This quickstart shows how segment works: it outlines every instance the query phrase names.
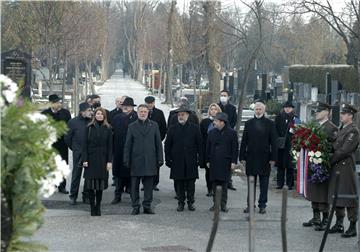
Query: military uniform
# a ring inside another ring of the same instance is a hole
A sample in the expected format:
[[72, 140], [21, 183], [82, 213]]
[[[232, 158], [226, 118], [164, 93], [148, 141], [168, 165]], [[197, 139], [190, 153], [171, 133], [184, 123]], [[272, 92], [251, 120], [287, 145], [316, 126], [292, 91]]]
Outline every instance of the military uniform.
[[[340, 180], [338, 194], [341, 195], [357, 195], [357, 186], [355, 168], [355, 151], [356, 151], [360, 141], [359, 134], [359, 130], [353, 122], [342, 127], [341, 127], [334, 144], [334, 153], [331, 158], [331, 165], [332, 167], [329, 185], [329, 202], [331, 202], [335, 191], [335, 182], [336, 172], [340, 172]], [[350, 199], [338, 198], [336, 206], [336, 218], [337, 216], [336, 224], [330, 229], [330, 233], [343, 232], [343, 220], [345, 216], [345, 208], [346, 208], [350, 225], [349, 229], [343, 235], [343, 237], [347, 237], [356, 236], [356, 222], [358, 218], [357, 208], [358, 206], [358, 199]], [[343, 104], [341, 113], [349, 113], [353, 115], [358, 111], [352, 105]]]
[[[320, 231], [324, 230], [327, 224], [329, 207], [328, 200], [328, 188], [329, 184], [328, 181], [321, 183], [313, 183], [307, 180], [307, 198], [311, 203], [313, 211], [313, 217], [310, 221], [303, 223], [303, 226], [311, 226], [316, 225], [315, 230]], [[328, 120], [320, 124], [320, 128], [325, 132], [328, 142], [332, 144], [335, 140], [338, 129], [335, 124]], [[330, 113], [331, 106], [327, 104], [318, 102], [316, 112], [320, 112], [327, 109]], [[323, 217], [322, 222], [320, 218], [320, 213], [322, 213]]]

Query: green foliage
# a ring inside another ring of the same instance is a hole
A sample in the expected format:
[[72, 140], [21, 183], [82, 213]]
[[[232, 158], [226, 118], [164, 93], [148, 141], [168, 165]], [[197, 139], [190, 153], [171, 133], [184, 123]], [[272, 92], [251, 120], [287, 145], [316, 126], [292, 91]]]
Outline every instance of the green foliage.
[[269, 100], [268, 102], [267, 100], [266, 107], [266, 112], [270, 115], [276, 115], [280, 112], [282, 108], [282, 104], [275, 100]]
[[325, 93], [326, 74], [327, 72], [331, 74], [331, 78], [334, 80], [338, 80], [342, 85], [344, 89], [350, 92], [360, 92], [360, 85], [358, 77], [357, 69], [353, 66], [349, 65], [293, 65], [289, 67], [289, 80], [292, 82], [297, 82], [308, 83], [320, 88], [318, 90]]
[[23, 239], [29, 237], [43, 224], [42, 215], [44, 208], [41, 202], [39, 193], [41, 186], [40, 179], [45, 179], [48, 174], [57, 168], [53, 158], [56, 154], [49, 141], [51, 137], [51, 129], [56, 130], [58, 136], [65, 133], [67, 126], [63, 123], [59, 123], [52, 120], [35, 119], [30, 115], [40, 116], [36, 106], [27, 101], [18, 106], [11, 104], [9, 106], [1, 108], [1, 142], [1, 189], [5, 196], [8, 203], [11, 214], [12, 224], [12, 232], [9, 244], [8, 251], [38, 251], [46, 249], [46, 247]]

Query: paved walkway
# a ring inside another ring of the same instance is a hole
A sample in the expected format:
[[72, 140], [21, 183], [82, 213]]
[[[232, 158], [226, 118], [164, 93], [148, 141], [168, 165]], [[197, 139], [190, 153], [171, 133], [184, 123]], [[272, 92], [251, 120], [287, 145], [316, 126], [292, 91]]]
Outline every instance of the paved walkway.
[[[196, 183], [196, 212], [186, 211], [180, 213], [176, 212], [177, 203], [174, 198], [173, 183], [169, 178], [169, 168], [162, 166], [159, 186], [160, 192], [154, 192], [155, 215], [145, 215], [131, 216], [130, 195], [124, 195], [122, 204], [114, 205], [109, 204], [113, 197], [114, 186], [105, 191], [102, 208], [103, 216], [99, 217], [90, 217], [88, 205], [80, 204], [73, 206], [69, 205], [68, 195], [56, 194], [44, 202], [48, 209], [45, 214], [45, 222], [43, 226], [36, 234], [34, 239], [46, 244], [50, 251], [95, 251], [199, 251], [205, 251], [212, 222], [212, 213], [208, 210], [212, 203], [211, 199], [205, 196], [206, 190], [204, 175], [204, 170], [200, 169], [200, 178]], [[246, 204], [247, 187], [244, 178], [234, 177], [234, 184], [238, 190], [229, 192], [229, 212], [220, 216], [223, 220], [219, 226], [214, 246], [213, 251], [248, 251], [248, 224], [245, 220], [246, 216], [242, 211]], [[318, 251], [321, 242], [322, 232], [316, 232], [309, 228], [303, 228], [301, 223], [309, 218], [311, 214], [311, 210], [307, 201], [297, 196], [295, 192], [291, 192], [288, 203], [288, 251]], [[281, 193], [272, 189], [269, 194], [269, 204], [265, 215], [256, 214], [256, 240], [255, 251], [281, 251], [281, 240], [280, 223], [273, 220], [280, 220], [281, 202]], [[118, 72], [97, 91], [102, 96], [102, 105], [109, 110], [114, 107], [115, 96], [128, 95], [134, 98], [136, 104], [142, 104], [145, 96], [149, 94], [142, 85], [128, 78], [122, 78], [122, 73]], [[356, 238], [348, 239], [343, 239], [338, 235], [329, 235], [325, 251], [359, 251], [356, 245]], [[166, 115], [171, 108], [163, 104], [157, 98], [157, 107], [162, 108]]]

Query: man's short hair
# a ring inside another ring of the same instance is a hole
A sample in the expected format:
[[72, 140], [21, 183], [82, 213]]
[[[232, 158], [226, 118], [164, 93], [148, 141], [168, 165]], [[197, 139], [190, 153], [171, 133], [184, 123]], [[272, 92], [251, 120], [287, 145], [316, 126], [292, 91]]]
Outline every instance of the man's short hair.
[[95, 94], [91, 96], [91, 99], [95, 99], [100, 98], [100, 96]]
[[224, 89], [225, 90], [223, 90], [219, 93], [223, 93], [223, 92], [227, 93], [228, 96], [230, 96], [230, 92], [229, 91]]
[[149, 110], [148, 106], [145, 104], [141, 104], [137, 106], [137, 110], [139, 110], [141, 108], [147, 108], [145, 109]]

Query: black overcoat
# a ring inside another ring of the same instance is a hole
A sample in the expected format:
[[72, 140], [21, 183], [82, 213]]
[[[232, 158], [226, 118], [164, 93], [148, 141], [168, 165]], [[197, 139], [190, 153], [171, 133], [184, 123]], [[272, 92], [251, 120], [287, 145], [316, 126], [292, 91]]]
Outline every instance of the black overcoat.
[[68, 121], [68, 127], [69, 129], [67, 133], [64, 137], [65, 142], [70, 149], [75, 152], [82, 152], [83, 144], [84, 146], [84, 141], [86, 140], [85, 135], [86, 130], [90, 120], [89, 118], [85, 118], [80, 115]]
[[220, 106], [220, 107], [222, 111], [228, 115], [229, 126], [232, 128], [234, 128], [237, 122], [237, 116], [236, 107], [233, 105], [229, 103], [228, 103], [225, 105], [224, 106], [221, 102], [217, 104]]
[[125, 166], [130, 167], [130, 175], [135, 177], [150, 176], [155, 176], [159, 173], [157, 167], [163, 164], [163, 150], [160, 135], [159, 129], [157, 123], [148, 119], [144, 121], [138, 119], [134, 122], [129, 125], [127, 133], [126, 140], [124, 148], [124, 162]]
[[109, 117], [108, 122], [110, 123], [112, 122], [114, 117], [117, 115], [122, 113], [122, 109], [118, 108], [116, 108], [112, 110], [109, 112]]
[[271, 167], [269, 161], [276, 161], [277, 148], [276, 143], [277, 135], [274, 122], [264, 116], [260, 118], [254, 117], [246, 122], [241, 142], [239, 161], [246, 160], [246, 175], [251, 176], [259, 175], [266, 176], [270, 175]]
[[102, 124], [96, 123], [88, 125], [85, 135], [86, 140], [84, 143], [82, 156], [84, 162], [88, 162], [88, 167], [84, 167], [84, 179], [108, 179], [109, 174], [106, 167], [107, 163], [112, 163], [112, 130], [104, 125]]
[[170, 127], [165, 141], [165, 158], [166, 164], [170, 166], [171, 170], [170, 174], [170, 178], [176, 180], [198, 179], [198, 163], [201, 163], [203, 159], [202, 140], [200, 130], [198, 125], [188, 121], [183, 125], [177, 123]]
[[237, 163], [238, 153], [238, 140], [236, 131], [229, 127], [230, 126], [225, 125], [223, 129], [219, 130], [215, 128], [209, 131], [207, 140], [206, 149], [206, 162], [210, 162], [210, 181], [228, 181], [231, 171], [231, 163]]
[[[56, 121], [63, 121], [66, 125], [71, 118], [71, 115], [69, 111], [67, 109], [61, 108], [58, 112], [54, 113], [51, 109], [52, 108], [49, 108], [45, 110], [41, 113], [51, 117]], [[68, 162], [68, 147], [64, 139], [64, 135], [57, 139], [57, 140], [54, 144], [53, 142], [53, 147], [58, 151], [63, 160], [66, 160], [64, 161]]]
[[124, 166], [123, 163], [124, 147], [126, 139], [126, 136], [129, 124], [137, 120], [137, 115], [134, 111], [129, 114], [121, 113], [115, 116], [112, 121], [113, 137], [113, 168], [112, 172], [114, 176], [122, 178], [130, 178], [130, 171], [129, 167]]
[[158, 125], [160, 133], [161, 138], [162, 142], [165, 138], [167, 130], [167, 127], [165, 117], [163, 111], [154, 107], [150, 112], [149, 110], [149, 114], [148, 118], [153, 121], [155, 121]]

